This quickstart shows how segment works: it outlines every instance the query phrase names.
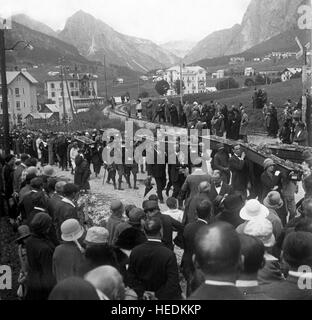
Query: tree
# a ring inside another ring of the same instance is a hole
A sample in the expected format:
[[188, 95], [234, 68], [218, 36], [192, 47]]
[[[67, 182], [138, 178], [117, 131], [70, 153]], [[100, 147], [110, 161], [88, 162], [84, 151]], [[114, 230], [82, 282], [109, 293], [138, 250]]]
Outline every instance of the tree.
[[246, 78], [244, 85], [247, 87], [250, 87], [255, 85], [255, 81], [251, 78]]
[[233, 78], [228, 78], [226, 79], [220, 80], [216, 85], [217, 90], [223, 90], [228, 89], [239, 88], [239, 83]]
[[[175, 81], [174, 86], [176, 92], [179, 96], [181, 94], [180, 90], [181, 86], [180, 88], [181, 83], [179, 79]], [[185, 89], [185, 86], [183, 80], [182, 83], [182, 88]]]
[[146, 91], [144, 91], [139, 94], [139, 98], [145, 98], [149, 97], [149, 93]]
[[155, 89], [159, 95], [163, 96], [164, 95], [165, 95], [170, 88], [170, 86], [168, 82], [164, 80], [161, 80], [156, 83]]

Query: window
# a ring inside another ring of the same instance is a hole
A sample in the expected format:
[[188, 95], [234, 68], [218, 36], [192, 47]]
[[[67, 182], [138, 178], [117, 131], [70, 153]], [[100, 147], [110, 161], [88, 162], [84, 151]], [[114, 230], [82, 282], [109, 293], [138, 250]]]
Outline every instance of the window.
[[15, 88], [15, 96], [18, 97], [19, 97], [20, 94], [19, 89], [20, 88]]
[[61, 81], [60, 85], [60, 89], [63, 89], [63, 83]]
[[16, 101], [16, 110], [20, 111], [21, 109], [20, 102], [18, 101]]
[[51, 96], [54, 98], [55, 96], [55, 92], [52, 92]]
[[24, 103], [24, 108], [26, 108], [26, 103], [24, 101], [23, 105]]
[[70, 88], [74, 88], [74, 83], [72, 82], [70, 82]]
[[23, 94], [25, 94], [25, 91], [23, 87]]
[[71, 91], [71, 96], [75, 96], [75, 92], [73, 91]]
[[55, 89], [55, 84], [53, 83], [51, 83], [51, 89]]

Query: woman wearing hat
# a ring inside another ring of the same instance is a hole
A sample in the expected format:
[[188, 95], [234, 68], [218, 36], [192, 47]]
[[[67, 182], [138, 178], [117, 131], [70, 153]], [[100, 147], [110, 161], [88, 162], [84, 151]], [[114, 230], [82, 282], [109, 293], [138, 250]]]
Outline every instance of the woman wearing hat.
[[264, 171], [261, 176], [262, 192], [261, 199], [260, 197], [260, 202], [262, 202], [271, 190], [272, 191], [276, 191], [280, 190], [281, 179], [281, 175], [280, 172], [275, 170], [275, 165], [273, 160], [269, 158], [264, 161], [263, 168], [264, 166]]

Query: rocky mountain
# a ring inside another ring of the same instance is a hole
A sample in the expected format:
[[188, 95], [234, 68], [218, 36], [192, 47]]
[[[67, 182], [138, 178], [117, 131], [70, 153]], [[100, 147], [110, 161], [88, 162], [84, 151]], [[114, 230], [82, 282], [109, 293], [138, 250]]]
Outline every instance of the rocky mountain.
[[176, 56], [180, 58], [181, 58], [185, 57], [196, 44], [196, 42], [188, 41], [171, 41], [160, 45], [162, 48], [170, 52]]
[[280, 34], [296, 27], [299, 16], [297, 10], [300, 5], [306, 3], [306, 0], [251, 0], [246, 12], [240, 25], [235, 25], [233, 28], [219, 31], [211, 34], [197, 44], [191, 51], [186, 58], [186, 62], [190, 63], [207, 58], [241, 53], [270, 39]]
[[64, 30], [59, 33], [59, 38], [76, 46], [82, 55], [91, 60], [102, 61], [105, 54], [107, 63], [130, 67], [128, 68], [142, 72], [153, 69], [170, 66], [176, 63], [177, 57], [149, 40], [142, 39], [125, 35], [118, 32], [102, 21], [95, 18], [93, 16], [82, 11], [79, 11], [67, 20]]
[[57, 64], [60, 57], [64, 57], [66, 61], [73, 63], [84, 64], [91, 64], [86, 58], [79, 54], [77, 48], [72, 45], [62, 41], [54, 37], [48, 36], [47, 34], [36, 31], [14, 21], [12, 21], [12, 29], [5, 32], [6, 40], [6, 47], [9, 48], [13, 46], [17, 41], [25, 41], [30, 42], [33, 47], [33, 50], [24, 49], [22, 44], [18, 46], [13, 52], [7, 51], [7, 61], [11, 63], [22, 64], [20, 63], [41, 64]]
[[33, 19], [28, 16], [24, 14], [18, 14], [12, 16], [12, 20], [33, 30], [40, 32], [53, 37], [57, 37], [57, 32], [56, 32], [51, 28], [45, 24]]

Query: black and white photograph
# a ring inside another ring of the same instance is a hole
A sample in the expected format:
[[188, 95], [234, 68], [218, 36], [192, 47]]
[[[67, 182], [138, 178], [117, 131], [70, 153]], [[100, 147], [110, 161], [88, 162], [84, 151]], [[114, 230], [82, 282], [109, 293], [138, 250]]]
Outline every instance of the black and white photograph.
[[210, 305], [202, 301], [239, 300], [312, 300], [312, 0], [55, 0], [51, 3], [37, 0], [0, 0], [0, 301], [106, 300], [105, 316], [144, 318], [157, 315], [204, 316]]

